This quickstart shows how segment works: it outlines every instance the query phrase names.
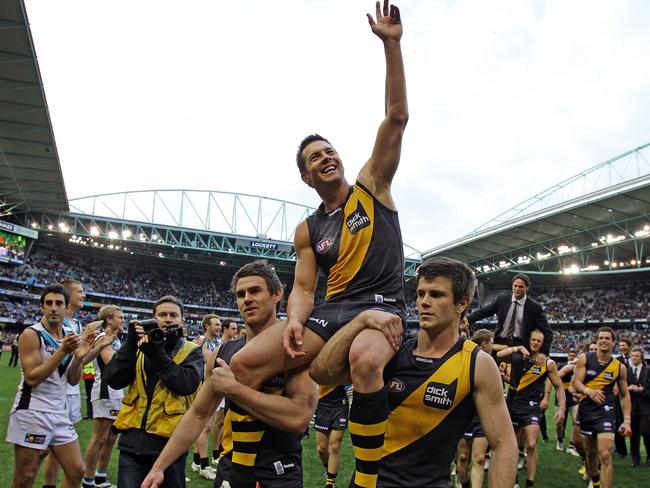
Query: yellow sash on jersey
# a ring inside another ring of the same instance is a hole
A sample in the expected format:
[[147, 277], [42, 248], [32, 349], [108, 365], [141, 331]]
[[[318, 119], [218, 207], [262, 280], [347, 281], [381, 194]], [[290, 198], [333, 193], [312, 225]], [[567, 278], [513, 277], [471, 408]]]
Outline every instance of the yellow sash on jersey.
[[[372, 196], [356, 184], [345, 206], [338, 258], [336, 263], [330, 270], [327, 286], [326, 300], [333, 296], [345, 291], [348, 285], [359, 271], [364, 261], [370, 245], [374, 228], [374, 202]], [[363, 219], [368, 218], [370, 223], [353, 234], [350, 229], [354, 230], [356, 225], [360, 227], [363, 222], [351, 222], [349, 227], [347, 222], [360, 206], [367, 215], [359, 217]]]
[[[621, 364], [619, 360], [612, 357], [610, 363], [595, 377], [591, 380], [585, 383], [585, 387], [594, 390], [602, 390], [610, 384], [616, 381], [620, 374], [620, 366]], [[580, 398], [581, 400], [587, 396], [581, 393]]]
[[544, 375], [547, 371], [547, 361], [544, 364], [540, 366], [536, 364], [532, 366], [529, 370], [524, 373], [516, 390], [518, 392], [520, 392], [529, 386], [539, 378]]
[[[465, 340], [461, 350], [454, 354], [398, 406], [390, 413], [386, 430], [383, 454], [385, 456], [397, 451], [416, 441], [432, 431], [442, 423], [445, 419], [467, 395], [471, 393], [470, 369], [472, 352], [478, 346], [469, 340]], [[427, 394], [427, 387], [432, 382], [446, 385], [450, 385], [457, 380], [455, 397], [452, 404], [446, 409], [430, 407], [423, 405], [423, 400]]]

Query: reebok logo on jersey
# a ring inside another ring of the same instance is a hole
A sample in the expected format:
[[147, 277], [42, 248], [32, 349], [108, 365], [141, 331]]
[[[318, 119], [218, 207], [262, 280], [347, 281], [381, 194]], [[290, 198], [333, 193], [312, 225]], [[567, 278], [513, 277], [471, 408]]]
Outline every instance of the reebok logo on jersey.
[[26, 434], [25, 439], [25, 443], [37, 444], [41, 445], [45, 444], [46, 436], [44, 435]]
[[346, 219], [346, 224], [351, 234], [355, 234], [362, 229], [371, 225], [371, 222], [365, 210], [361, 204], [361, 202], [358, 202], [357, 209]]
[[397, 378], [392, 378], [388, 381], [388, 385], [387, 389], [392, 392], [397, 393], [401, 392], [405, 389], [405, 385], [403, 381]]
[[538, 366], [531, 368], [531, 373], [537, 375], [541, 375], [541, 368]]
[[277, 475], [281, 475], [285, 473], [284, 467], [281, 461], [277, 461], [273, 463], [273, 465], [274, 467]]
[[451, 384], [446, 384], [435, 382], [428, 383], [423, 400], [423, 403], [428, 406], [440, 409], [446, 410], [450, 409], [454, 401], [457, 388], [457, 384], [458, 380], [454, 380]]
[[316, 250], [318, 254], [323, 254], [327, 252], [331, 247], [334, 243], [334, 239], [330, 237], [328, 237], [323, 239], [316, 244]]
[[609, 371], [606, 371], [603, 375], [603, 377], [607, 380], [613, 380], [613, 373]]

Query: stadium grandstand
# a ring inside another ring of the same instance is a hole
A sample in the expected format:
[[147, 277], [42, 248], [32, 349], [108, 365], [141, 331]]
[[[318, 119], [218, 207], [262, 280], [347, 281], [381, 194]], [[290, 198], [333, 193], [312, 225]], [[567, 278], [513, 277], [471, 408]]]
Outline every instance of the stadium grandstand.
[[[209, 313], [240, 321], [230, 288], [231, 276], [240, 266], [255, 259], [265, 258], [273, 264], [288, 293], [292, 284], [296, 255], [292, 240], [295, 226], [315, 209], [302, 204], [242, 193], [183, 189], [158, 189], [94, 195], [68, 199], [37, 59], [22, 0], [0, 3], [0, 63], [0, 345], [9, 348], [23, 328], [40, 320], [39, 296], [43, 287], [69, 277], [82, 282], [87, 297], [77, 317], [85, 324], [94, 320], [103, 304], [119, 305], [128, 319], [149, 318], [155, 300], [165, 294], [177, 295], [184, 303], [186, 324], [191, 338], [201, 333], [201, 318]], [[532, 278], [531, 296], [542, 304], [554, 334], [551, 354], [562, 362], [568, 350], [590, 341], [597, 327], [608, 325], [619, 331], [619, 337], [650, 349], [650, 142], [599, 164], [536, 195], [500, 215], [465, 236], [422, 253], [405, 245], [409, 333], [418, 330], [414, 279], [418, 265], [429, 256], [446, 256], [460, 260], [473, 267], [478, 283], [473, 309], [491, 301], [499, 292], [509, 292], [513, 275], [523, 271]], [[324, 283], [320, 282], [317, 296], [324, 297]], [[494, 326], [494, 317], [478, 324]]]
[[[228, 289], [231, 274], [244, 263], [256, 258], [270, 259], [286, 287], [291, 287], [295, 257], [292, 241], [296, 224], [314, 210], [308, 206], [254, 195], [219, 191], [151, 190], [95, 195], [68, 200], [37, 60], [22, 1], [3, 4], [3, 17], [16, 28], [2, 30], [5, 62], [0, 64], [2, 82], [0, 112], [0, 218], [0, 263], [0, 322], [13, 333], [38, 319], [37, 299], [40, 287], [70, 276], [84, 283], [88, 296], [83, 313], [92, 317], [103, 303], [118, 303], [133, 319], [148, 313], [154, 300], [166, 291], [179, 295], [187, 305], [189, 325], [196, 327], [204, 313], [215, 312], [225, 317], [238, 315]], [[508, 287], [513, 272], [524, 271], [534, 279], [531, 294], [544, 305], [557, 337], [553, 352], [561, 353], [584, 338], [597, 324], [611, 324], [648, 343], [650, 250], [646, 244], [650, 235], [650, 143], [599, 164], [536, 195], [491, 220], [468, 235], [422, 253], [405, 245], [407, 283], [413, 292], [412, 278], [421, 259], [441, 254], [464, 261], [474, 268], [479, 284], [473, 307], [486, 302]], [[409, 303], [410, 327], [417, 327], [415, 304]]]

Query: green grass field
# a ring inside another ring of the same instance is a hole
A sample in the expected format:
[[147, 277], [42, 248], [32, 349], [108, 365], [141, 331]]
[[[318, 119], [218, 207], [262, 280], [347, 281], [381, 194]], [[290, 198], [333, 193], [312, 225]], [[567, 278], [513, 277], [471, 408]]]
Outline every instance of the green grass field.
[[[540, 441], [539, 448], [540, 463], [537, 476], [536, 487], [583, 488], [587, 486], [587, 482], [583, 482], [578, 475], [579, 459], [566, 453], [555, 451], [555, 433], [549, 429], [550, 440], [547, 444]], [[19, 368], [7, 368], [8, 355], [3, 355], [0, 371], [0, 409], [3, 413], [0, 417], [0, 431], [5, 438], [8, 414], [15, 395], [19, 377]], [[615, 460], [615, 481], [614, 486], [639, 488], [650, 487], [650, 467], [632, 468], [629, 457]], [[314, 435], [312, 430], [309, 438], [303, 441], [304, 486], [308, 488], [324, 487], [324, 471], [316, 453]], [[2, 442], [0, 446], [0, 488], [9, 487], [13, 474], [14, 457], [12, 445]], [[350, 479], [353, 469], [353, 460], [349, 435], [346, 434], [342, 448], [342, 459], [337, 486], [344, 487]], [[82, 420], [77, 426], [83, 450], [86, 446], [92, 430], [91, 420]], [[211, 487], [213, 483], [202, 479], [190, 470], [191, 456], [188, 456], [188, 467], [187, 472], [191, 480], [188, 487]], [[109, 480], [116, 481], [117, 449], [109, 467]], [[519, 471], [519, 481], [525, 480], [525, 471]], [[40, 486], [40, 477], [35, 486]], [[432, 459], [436, 451], [432, 448]], [[551, 420], [551, 412], [547, 418]]]

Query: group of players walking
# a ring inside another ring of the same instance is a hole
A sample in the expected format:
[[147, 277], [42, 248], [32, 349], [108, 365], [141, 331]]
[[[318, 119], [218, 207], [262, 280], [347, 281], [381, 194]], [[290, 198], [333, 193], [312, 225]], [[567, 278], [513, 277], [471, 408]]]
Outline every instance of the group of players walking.
[[[519, 274], [513, 282], [513, 294], [463, 318], [474, 295], [474, 275], [468, 265], [446, 258], [429, 258], [416, 271], [419, 330], [415, 337], [403, 341], [406, 320], [403, 245], [391, 184], [400, 160], [402, 136], [409, 117], [401, 46], [402, 26], [399, 8], [384, 1], [368, 19], [372, 32], [382, 41], [386, 60], [385, 117], [379, 127], [372, 153], [351, 186], [345, 179], [341, 158], [327, 139], [315, 133], [301, 141], [296, 158], [301, 177], [322, 199], [321, 207], [295, 230], [295, 248], [297, 255], [293, 287], [287, 303], [287, 320], [279, 322], [276, 315], [284, 290], [273, 268], [267, 262], [250, 262], [235, 273], [231, 285], [247, 334], [205, 351], [177, 333], [183, 317], [183, 303], [168, 295], [154, 304], [155, 324], [130, 323], [124, 343], [116, 341], [123, 319], [120, 311], [109, 312], [82, 332], [64, 324], [63, 313], [73, 302], [67, 289], [46, 287], [41, 297], [43, 320], [23, 333], [19, 344], [23, 377], [10, 418], [7, 440], [16, 446], [15, 486], [32, 486], [45, 449], [64, 467], [64, 486], [87, 485], [105, 486], [106, 453], [114, 440], [110, 424], [120, 432], [118, 487], [185, 487], [185, 455], [192, 444], [204, 434], [211, 418], [224, 401], [220, 456], [215, 476], [216, 487], [251, 488], [302, 487], [301, 437], [318, 406], [316, 383], [321, 384], [321, 404], [315, 420], [319, 453], [327, 474], [326, 486], [334, 486], [338, 467], [338, 444], [347, 410], [340, 384], [354, 386], [348, 422], [356, 462], [351, 487], [450, 487], [450, 468], [460, 440], [471, 429], [472, 450], [491, 450], [488, 486], [510, 488], [516, 484], [518, 435], [528, 454], [528, 486], [533, 484], [537, 462], [535, 447], [547, 376], [556, 389], [558, 423], [564, 420], [567, 399], [554, 362], [548, 358], [552, 336], [539, 305], [525, 295], [531, 280]], [[573, 374], [574, 390], [583, 397], [579, 410], [587, 468], [594, 485], [611, 486], [611, 466], [605, 453], [614, 427], [609, 422], [616, 382], [626, 418], [622, 431], [629, 431], [629, 403], [624, 366], [610, 356], [615, 334], [602, 328], [598, 333], [598, 350], [578, 359]], [[97, 422], [89, 448], [98, 451], [83, 462], [73, 425], [65, 411], [72, 403], [60, 392], [79, 381], [83, 364], [96, 359], [102, 405], [93, 405]], [[496, 312], [499, 322], [494, 340], [495, 357], [509, 360], [511, 368], [503, 374], [490, 353], [493, 339], [482, 330], [473, 343], [458, 332], [473, 322]], [[314, 307], [319, 268], [327, 278], [324, 304]], [[503, 393], [503, 375], [510, 380], [507, 403]], [[198, 470], [206, 471], [205, 456], [199, 451]]]

